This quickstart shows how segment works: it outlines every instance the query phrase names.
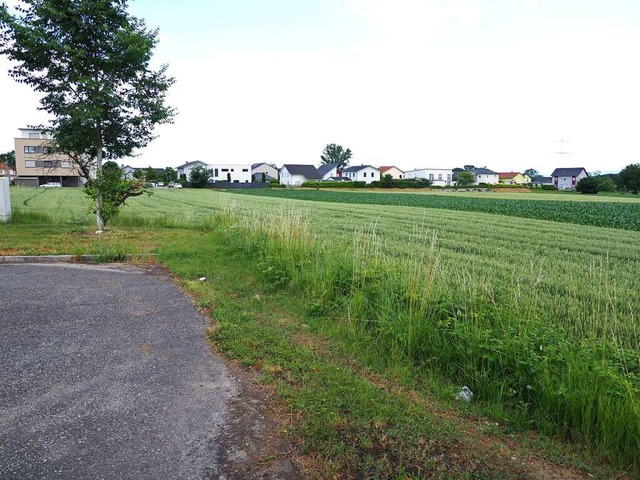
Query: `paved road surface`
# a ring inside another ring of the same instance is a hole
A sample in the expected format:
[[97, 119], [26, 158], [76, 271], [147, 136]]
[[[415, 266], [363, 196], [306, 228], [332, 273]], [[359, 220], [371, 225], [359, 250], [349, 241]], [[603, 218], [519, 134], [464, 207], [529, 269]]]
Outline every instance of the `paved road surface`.
[[239, 387], [226, 368], [210, 351], [203, 332], [206, 322], [168, 277], [126, 266], [56, 265], [0, 265], [0, 479], [44, 478], [49, 479], [155, 479], [228, 478], [215, 460], [222, 457], [218, 440], [228, 414], [230, 401], [238, 395]]

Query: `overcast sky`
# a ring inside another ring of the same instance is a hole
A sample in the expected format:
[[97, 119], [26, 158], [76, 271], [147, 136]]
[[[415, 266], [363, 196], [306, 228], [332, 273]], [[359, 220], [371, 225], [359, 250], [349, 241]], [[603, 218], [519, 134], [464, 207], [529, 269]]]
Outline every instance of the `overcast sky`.
[[[187, 161], [230, 162], [318, 163], [324, 145], [335, 142], [353, 151], [352, 164], [395, 165], [404, 169], [427, 167], [450, 168], [470, 163], [500, 171], [522, 170], [532, 167], [547, 175], [556, 167], [585, 166], [588, 170], [617, 171], [631, 163], [640, 163], [640, 0], [183, 0], [138, 0], [131, 3], [130, 11], [161, 31], [154, 62], [170, 64], [169, 73], [177, 78], [168, 101], [180, 111], [174, 124], [157, 128], [158, 138], [133, 159], [121, 160], [133, 166], [176, 166]], [[16, 83], [5, 74], [9, 64], [0, 58], [0, 91], [3, 109], [0, 118], [0, 152], [12, 150], [17, 128], [45, 120], [29, 87]]]

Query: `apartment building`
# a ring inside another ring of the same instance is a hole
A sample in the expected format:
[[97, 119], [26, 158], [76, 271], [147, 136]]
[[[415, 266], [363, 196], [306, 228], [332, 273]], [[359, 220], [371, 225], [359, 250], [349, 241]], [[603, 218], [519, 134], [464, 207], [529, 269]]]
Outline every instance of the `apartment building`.
[[71, 158], [67, 155], [56, 153], [54, 141], [51, 136], [36, 129], [20, 128], [20, 137], [15, 138], [16, 172], [15, 184], [20, 185], [37, 187], [49, 182], [58, 182], [64, 187], [70, 186], [77, 187], [83, 184], [77, 168]]

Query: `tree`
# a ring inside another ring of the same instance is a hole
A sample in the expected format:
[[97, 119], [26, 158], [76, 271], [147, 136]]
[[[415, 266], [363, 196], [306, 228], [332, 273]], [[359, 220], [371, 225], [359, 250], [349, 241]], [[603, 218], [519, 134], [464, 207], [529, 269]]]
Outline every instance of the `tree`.
[[598, 194], [598, 182], [597, 178], [593, 177], [585, 177], [580, 179], [576, 185], [576, 191], [585, 194]]
[[464, 165], [464, 170], [466, 171], [470, 171], [476, 168], [474, 165], [468, 164], [469, 165]]
[[190, 176], [189, 180], [193, 188], [203, 188], [207, 186], [209, 179], [213, 175], [213, 171], [200, 164], [199, 164], [191, 169]]
[[624, 191], [628, 191], [634, 194], [638, 194], [640, 190], [640, 162], [635, 164], [631, 164], [625, 167], [618, 175], [617, 180], [618, 188]]
[[337, 164], [337, 169], [342, 169], [348, 166], [352, 153], [350, 149], [344, 150], [342, 146], [335, 144], [327, 144], [324, 149], [321, 155], [321, 160], [322, 164]]
[[539, 173], [536, 169], [530, 168], [524, 171], [524, 175], [528, 176], [531, 180], [532, 179], [536, 178], [541, 175]]
[[9, 167], [15, 169], [15, 151], [13, 150], [2, 154], [0, 154], [0, 163], [4, 163], [5, 164]]
[[[113, 160], [131, 155], [134, 150], [145, 146], [154, 138], [153, 129], [157, 124], [172, 123], [175, 110], [164, 105], [167, 92], [175, 79], [166, 76], [166, 64], [154, 72], [149, 66], [153, 50], [158, 41], [158, 30], [148, 30], [143, 21], [127, 14], [128, 0], [87, 0], [61, 1], [23, 0], [13, 16], [5, 4], [0, 7], [0, 52], [17, 64], [9, 73], [16, 80], [31, 86], [42, 95], [41, 108], [52, 116], [50, 125], [37, 127], [53, 135], [57, 150], [72, 157], [85, 180], [101, 174], [103, 159]], [[98, 190], [96, 200], [96, 217], [99, 232], [105, 229], [102, 207], [104, 192]], [[96, 188], [102, 188], [104, 183], [98, 182]]]
[[170, 167], [166, 167], [163, 172], [162, 176], [162, 180], [165, 184], [176, 183], [174, 182], [178, 179], [177, 172], [174, 168]]
[[266, 174], [267, 173], [263, 172], [261, 174], [261, 183], [266, 183]]
[[462, 186], [463, 185], [471, 185], [474, 183], [475, 179], [474, 175], [470, 172], [469, 171], [465, 171], [463, 172], [459, 172], [457, 178], [457, 184]]
[[115, 217], [128, 198], [141, 195], [145, 193], [150, 194], [151, 192], [146, 186], [144, 179], [133, 179], [131, 180], [123, 178], [123, 172], [116, 162], [112, 161], [108, 161], [103, 164], [103, 168], [98, 172], [95, 178], [89, 179], [85, 189], [85, 193], [92, 201], [92, 208], [95, 214], [97, 206], [97, 198], [101, 195], [102, 203], [102, 215], [105, 223]]
[[144, 176], [147, 181], [147, 182], [151, 182], [155, 183], [159, 180], [157, 170], [149, 165], [144, 171]]

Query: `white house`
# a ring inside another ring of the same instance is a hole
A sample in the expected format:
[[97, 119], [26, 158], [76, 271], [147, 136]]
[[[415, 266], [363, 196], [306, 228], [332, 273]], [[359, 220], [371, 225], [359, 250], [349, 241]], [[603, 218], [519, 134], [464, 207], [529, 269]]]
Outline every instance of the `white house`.
[[574, 190], [579, 180], [588, 176], [587, 172], [584, 168], [580, 167], [578, 168], [556, 168], [552, 174], [553, 184], [558, 190]]
[[311, 165], [291, 164], [284, 164], [280, 171], [280, 182], [282, 185], [299, 186], [306, 181], [319, 181], [322, 179], [322, 175], [318, 171], [315, 166]]
[[422, 169], [418, 169], [405, 172], [405, 179], [425, 179], [430, 181], [433, 186], [446, 186], [453, 185], [453, 173], [452, 169], [430, 168], [424, 168]]
[[338, 164], [324, 164], [317, 168], [318, 171], [321, 176], [322, 180], [328, 180], [332, 178], [341, 176], [338, 170]]
[[269, 164], [262, 162], [264, 163], [257, 163], [251, 165], [251, 172], [252, 176], [255, 176], [256, 181], [260, 182], [262, 177], [263, 172], [266, 176], [266, 180], [273, 179], [277, 179], [279, 171], [274, 165]]
[[342, 170], [342, 176], [350, 179], [353, 181], [362, 181], [368, 184], [374, 181], [380, 181], [380, 172], [378, 168], [372, 166], [366, 165], [362, 165], [360, 166], [354, 166], [346, 168]]
[[474, 184], [490, 184], [494, 185], [499, 183], [499, 175], [498, 173], [486, 168], [475, 168], [469, 171], [474, 175]]
[[247, 163], [245, 164], [229, 164], [216, 163], [212, 164], [208, 164], [206, 167], [212, 171], [212, 175], [209, 180], [211, 182], [224, 182], [229, 181], [233, 183], [247, 183], [251, 182], [251, 165]]
[[206, 168], [208, 168], [206, 163], [201, 161], [197, 161], [188, 162], [184, 164], [177, 167], [176, 170], [179, 178], [181, 178], [183, 174], [188, 181], [190, 178], [191, 171], [195, 166], [200, 165]]
[[128, 179], [133, 179], [134, 177], [135, 172], [135, 168], [128, 165], [126, 166], [121, 167], [122, 173], [123, 178]]
[[387, 175], [392, 175], [390, 176], [394, 179], [404, 179], [405, 175], [404, 171], [403, 171], [398, 168], [394, 166], [380, 166], [379, 169], [382, 178]]

